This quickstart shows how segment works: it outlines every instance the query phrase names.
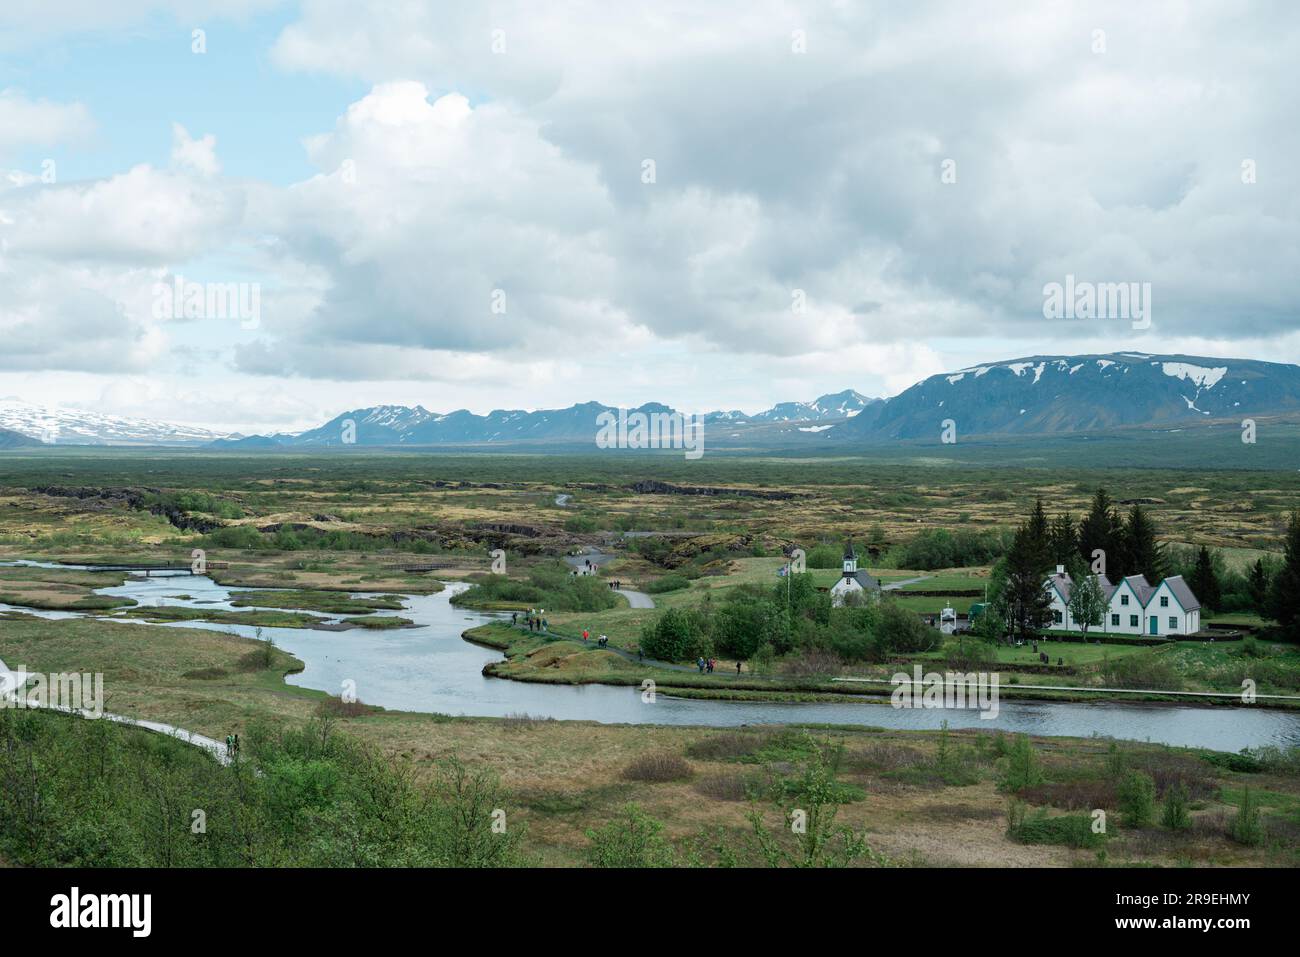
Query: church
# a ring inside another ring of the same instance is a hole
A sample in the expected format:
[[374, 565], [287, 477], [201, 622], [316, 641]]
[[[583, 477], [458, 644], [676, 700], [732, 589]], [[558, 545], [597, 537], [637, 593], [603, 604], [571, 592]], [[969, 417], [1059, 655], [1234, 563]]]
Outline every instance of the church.
[[[833, 607], [841, 607], [869, 597], [878, 598], [881, 590], [879, 581], [865, 571], [858, 570], [857, 556], [851, 541], [846, 541], [841, 577], [830, 590]], [[855, 595], [857, 599], [850, 602], [850, 597]]]

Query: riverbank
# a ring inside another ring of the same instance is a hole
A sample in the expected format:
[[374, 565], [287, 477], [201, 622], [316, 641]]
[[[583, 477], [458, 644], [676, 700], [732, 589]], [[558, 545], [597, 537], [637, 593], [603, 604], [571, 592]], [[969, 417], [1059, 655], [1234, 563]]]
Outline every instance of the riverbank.
[[[77, 620], [26, 622], [0, 630], [0, 659], [33, 672], [88, 671], [103, 673], [108, 705], [115, 713], [180, 726], [219, 741], [234, 731], [247, 739], [255, 725], [293, 729], [325, 712], [337, 732], [371, 743], [421, 781], [429, 780], [449, 755], [498, 776], [510, 795], [503, 806], [511, 827], [525, 828], [524, 848], [535, 862], [548, 867], [583, 864], [590, 844], [587, 832], [615, 819], [630, 801], [664, 825], [664, 837], [683, 848], [706, 832], [742, 849], [748, 838], [751, 788], [807, 759], [807, 737], [838, 750], [843, 800], [836, 821], [866, 833], [872, 848], [894, 864], [945, 866], [1295, 865], [1294, 831], [1300, 807], [1300, 775], [1277, 766], [1194, 749], [1079, 738], [1032, 738], [1037, 782], [1010, 790], [1001, 782], [1013, 737], [989, 730], [918, 731], [821, 724], [735, 728], [558, 721], [522, 714], [490, 719], [384, 710], [358, 702], [349, 706], [323, 693], [285, 684], [285, 675], [304, 666], [280, 648], [269, 649], [245, 638], [211, 630]], [[1183, 831], [1121, 825], [1114, 767], [1121, 766], [1189, 786], [1192, 826]], [[1013, 796], [1050, 821], [1066, 820], [1094, 807], [1111, 811], [1112, 832], [1101, 845], [1084, 847], [1008, 834], [1008, 808]], [[1240, 844], [1230, 833], [1246, 784], [1262, 810], [1261, 836], [1256, 844]]]
[[617, 686], [639, 685], [648, 680], [662, 693], [703, 699], [749, 701], [825, 702], [880, 699], [887, 703], [892, 675], [901, 672], [911, 675], [916, 664], [926, 672], [999, 670], [999, 698], [1030, 701], [1195, 704], [1208, 706], [1265, 708], [1300, 712], [1300, 699], [1264, 698], [1246, 706], [1239, 696], [1225, 697], [1219, 692], [1069, 687], [1050, 688], [1017, 686], [1046, 684], [1041, 674], [1008, 672], [989, 665], [954, 670], [937, 660], [918, 657], [915, 661], [895, 662], [877, 669], [881, 674], [855, 681], [843, 676], [798, 677], [735, 672], [732, 668], [721, 668], [712, 675], [688, 669], [674, 670], [641, 661], [620, 648], [601, 649], [564, 635], [539, 635], [501, 622], [466, 629], [461, 638], [502, 652], [506, 659], [485, 665], [484, 674], [503, 679], [548, 684], [601, 684]]

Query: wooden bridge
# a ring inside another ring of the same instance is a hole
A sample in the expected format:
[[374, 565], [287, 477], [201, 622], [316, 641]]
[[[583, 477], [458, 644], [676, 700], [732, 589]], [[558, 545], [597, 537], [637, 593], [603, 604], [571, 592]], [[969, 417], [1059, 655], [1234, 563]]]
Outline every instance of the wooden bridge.
[[[194, 571], [191, 563], [74, 563], [90, 570], [99, 571], [111, 571], [144, 572], [147, 576], [153, 572], [170, 572], [186, 574], [201, 574]], [[224, 569], [228, 567], [228, 562], [207, 561], [202, 564], [205, 569]]]
[[486, 564], [484, 561], [476, 559], [444, 560], [446, 559], [415, 563], [403, 563], [391, 564], [386, 567], [392, 570], [398, 570], [409, 573], [436, 571], [457, 568], [465, 568], [480, 567]]

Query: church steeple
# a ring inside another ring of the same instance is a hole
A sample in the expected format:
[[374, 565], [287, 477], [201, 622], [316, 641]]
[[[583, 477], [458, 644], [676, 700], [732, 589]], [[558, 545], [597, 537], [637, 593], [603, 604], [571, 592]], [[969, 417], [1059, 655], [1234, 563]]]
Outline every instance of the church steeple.
[[846, 542], [843, 563], [843, 576], [847, 578], [853, 576], [857, 570], [857, 557], [850, 538]]

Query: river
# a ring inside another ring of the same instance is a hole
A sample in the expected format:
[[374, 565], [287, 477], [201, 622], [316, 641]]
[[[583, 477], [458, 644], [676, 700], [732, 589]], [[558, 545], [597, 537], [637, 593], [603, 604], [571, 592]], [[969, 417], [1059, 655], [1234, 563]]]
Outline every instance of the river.
[[[345, 631], [263, 628], [261, 633], [306, 663], [303, 671], [286, 679], [290, 684], [338, 694], [350, 681], [361, 701], [391, 709], [454, 715], [499, 716], [514, 714], [615, 723], [727, 726], [802, 722], [818, 722], [906, 729], [935, 729], [945, 720], [952, 726], [1049, 736], [1100, 736], [1233, 751], [1265, 745], [1300, 745], [1300, 714], [1263, 708], [1181, 705], [1013, 701], [1003, 699], [996, 719], [983, 721], [977, 711], [950, 709], [894, 709], [883, 699], [820, 703], [737, 702], [678, 698], [661, 693], [644, 702], [639, 688], [596, 685], [579, 686], [525, 683], [482, 676], [483, 665], [501, 658], [500, 653], [462, 640], [463, 631], [501, 616], [453, 607], [448, 599], [466, 586], [452, 583], [439, 594], [404, 596], [405, 610], [391, 613], [413, 620], [417, 627], [380, 631], [354, 629]], [[157, 574], [151, 577], [133, 575], [124, 585], [99, 590], [99, 594], [128, 597], [141, 604], [230, 609], [231, 590], [203, 576]], [[252, 637], [252, 626], [172, 623], [156, 627], [204, 627]], [[76, 613], [20, 610], [51, 618], [81, 617]]]

